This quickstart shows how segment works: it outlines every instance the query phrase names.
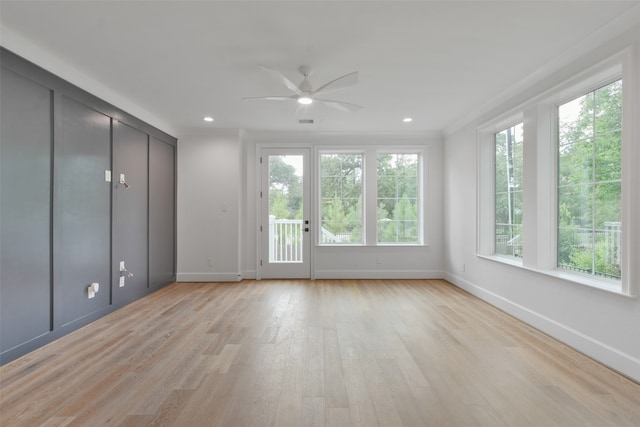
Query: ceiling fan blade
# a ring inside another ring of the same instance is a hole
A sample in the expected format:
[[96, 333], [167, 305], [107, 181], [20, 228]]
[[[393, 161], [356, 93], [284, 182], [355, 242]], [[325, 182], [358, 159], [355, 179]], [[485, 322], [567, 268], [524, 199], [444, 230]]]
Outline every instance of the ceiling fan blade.
[[359, 105], [340, 101], [330, 100], [315, 98], [315, 101], [321, 102], [333, 108], [348, 112], [354, 112], [359, 110], [364, 107]]
[[326, 93], [338, 90], [358, 83], [359, 76], [359, 72], [357, 71], [342, 76], [335, 79], [325, 84], [317, 89], [314, 94], [322, 93]]
[[298, 95], [302, 95], [302, 91], [299, 89], [297, 85], [293, 83], [278, 71], [269, 68], [262, 65], [260, 65], [260, 68], [279, 78], [287, 88], [293, 92]]
[[260, 99], [278, 101], [287, 101], [296, 100], [298, 99], [294, 96], [265, 96], [261, 97], [245, 97], [241, 100]]

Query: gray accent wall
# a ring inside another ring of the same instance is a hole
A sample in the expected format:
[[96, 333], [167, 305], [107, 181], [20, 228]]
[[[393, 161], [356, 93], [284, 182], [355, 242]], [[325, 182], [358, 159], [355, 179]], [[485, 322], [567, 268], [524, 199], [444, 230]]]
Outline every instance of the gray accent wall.
[[[109, 266], [111, 225], [110, 216], [110, 183], [105, 181], [105, 170], [111, 170], [111, 118], [69, 97], [63, 95], [55, 98], [56, 128], [54, 143], [54, 235], [54, 326], [60, 327], [101, 309], [108, 307], [111, 301], [109, 295], [110, 271]], [[94, 282], [104, 287], [104, 292], [99, 291], [92, 300], [87, 297], [87, 287]]]
[[0, 76], [0, 290], [0, 345], [3, 351], [11, 349], [51, 332], [51, 250], [50, 246], [51, 220], [50, 204], [51, 200], [52, 94], [51, 90], [12, 71], [2, 68]]
[[[176, 139], [61, 79], [8, 51], [1, 48], [0, 64], [0, 363], [4, 364], [175, 281]], [[120, 287], [120, 260], [133, 275], [125, 278], [124, 286]], [[90, 299], [88, 288], [93, 283], [99, 283], [99, 291]], [[128, 187], [120, 183], [119, 175], [124, 173]]]
[[[134, 301], [147, 293], [148, 283], [148, 229], [147, 225], [148, 217], [148, 135], [134, 128], [117, 121], [114, 125], [114, 153], [113, 166], [114, 170], [113, 193], [113, 285], [114, 301], [119, 304], [125, 304]], [[126, 272], [120, 272], [119, 265], [121, 261], [125, 263]], [[125, 176], [126, 185], [119, 182], [120, 173]], [[120, 277], [124, 279], [124, 286], [120, 287]]]
[[176, 173], [176, 146], [166, 143], [154, 137], [151, 137], [149, 147], [149, 288], [154, 290], [176, 280], [176, 259], [175, 255], [176, 239], [176, 228], [168, 225], [176, 224], [176, 183], [174, 177]]

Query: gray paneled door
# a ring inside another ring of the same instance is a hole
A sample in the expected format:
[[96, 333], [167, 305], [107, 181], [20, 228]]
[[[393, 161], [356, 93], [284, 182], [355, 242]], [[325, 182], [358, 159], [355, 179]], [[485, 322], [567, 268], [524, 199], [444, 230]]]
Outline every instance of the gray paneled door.
[[149, 287], [154, 290], [175, 281], [175, 147], [151, 136], [149, 148], [149, 277]]
[[3, 67], [0, 76], [0, 115], [2, 119], [0, 130], [0, 293], [0, 352], [4, 352], [37, 337], [48, 333], [51, 329], [51, 237], [50, 207], [51, 195], [51, 140], [52, 94], [50, 90]]
[[[111, 118], [81, 103], [63, 95], [58, 95], [55, 102], [56, 120], [54, 163], [54, 274], [55, 297], [54, 302], [54, 321], [57, 328], [107, 306], [111, 303], [110, 292], [110, 213], [111, 183], [105, 179], [105, 171], [111, 170]], [[100, 290], [92, 299], [88, 298], [88, 285], [99, 282]]]
[[[148, 285], [148, 135], [132, 127], [120, 122], [114, 121], [113, 130], [113, 174], [112, 178], [113, 200], [113, 215], [112, 268], [114, 304], [121, 305], [134, 301], [147, 293]], [[124, 262], [126, 271], [120, 271], [120, 262]]]

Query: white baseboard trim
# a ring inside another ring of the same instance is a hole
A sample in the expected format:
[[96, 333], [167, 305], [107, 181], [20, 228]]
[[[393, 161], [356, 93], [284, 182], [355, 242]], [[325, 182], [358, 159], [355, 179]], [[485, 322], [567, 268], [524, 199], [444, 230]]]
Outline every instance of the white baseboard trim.
[[443, 276], [446, 280], [477, 297], [532, 326], [590, 357], [608, 367], [640, 383], [640, 360], [634, 357], [567, 326], [518, 304], [453, 274], [445, 272]]
[[242, 274], [236, 273], [177, 273], [176, 278], [178, 282], [238, 282], [243, 280]]
[[315, 270], [315, 279], [439, 279], [443, 278], [443, 271], [419, 270]]
[[257, 276], [256, 274], [256, 270], [245, 270], [242, 274], [243, 280], [247, 279], [248, 280], [255, 280]]

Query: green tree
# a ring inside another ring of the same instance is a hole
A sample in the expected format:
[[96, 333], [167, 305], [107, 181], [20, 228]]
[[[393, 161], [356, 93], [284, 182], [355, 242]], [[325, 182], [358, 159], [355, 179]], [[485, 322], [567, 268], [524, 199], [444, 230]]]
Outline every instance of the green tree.
[[290, 217], [290, 212], [287, 206], [287, 200], [284, 196], [282, 190], [275, 188], [271, 188], [269, 196], [270, 200], [269, 214], [273, 216], [278, 219], [286, 219]]
[[320, 159], [321, 191], [321, 223], [324, 228], [336, 235], [349, 235], [349, 242], [362, 242], [362, 167], [363, 163], [361, 154], [322, 154]]
[[611, 261], [610, 253], [614, 249], [606, 245], [605, 224], [620, 222], [621, 196], [621, 167], [622, 81], [616, 81], [559, 107], [558, 219], [558, 265], [620, 278], [619, 260]]
[[302, 177], [297, 175], [295, 167], [285, 162], [282, 156], [269, 156], [269, 186], [270, 208], [270, 215], [274, 215], [278, 218], [283, 219], [302, 219]]
[[382, 153], [377, 156], [377, 197], [378, 241], [385, 243], [414, 243], [419, 241], [418, 230], [418, 177], [419, 155], [414, 153], [403, 154], [393, 153]]
[[495, 252], [499, 254], [520, 256], [522, 252], [520, 236], [522, 232], [522, 190], [523, 176], [522, 172], [524, 143], [523, 138], [523, 124], [521, 123], [495, 134]]

